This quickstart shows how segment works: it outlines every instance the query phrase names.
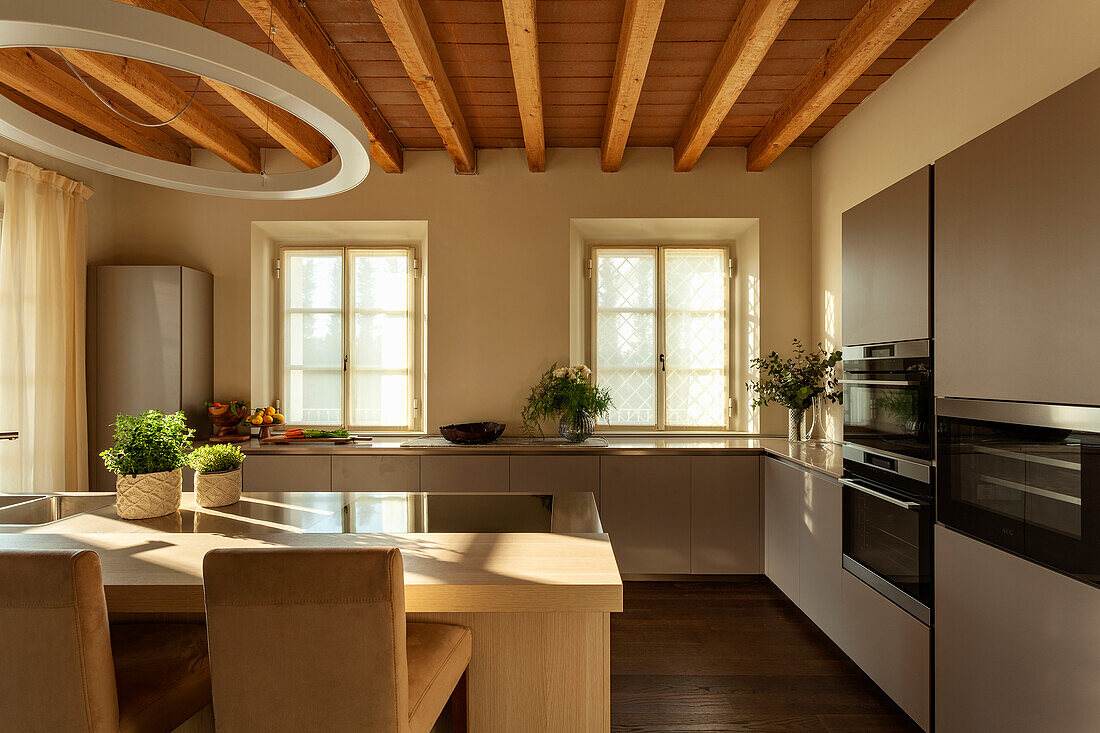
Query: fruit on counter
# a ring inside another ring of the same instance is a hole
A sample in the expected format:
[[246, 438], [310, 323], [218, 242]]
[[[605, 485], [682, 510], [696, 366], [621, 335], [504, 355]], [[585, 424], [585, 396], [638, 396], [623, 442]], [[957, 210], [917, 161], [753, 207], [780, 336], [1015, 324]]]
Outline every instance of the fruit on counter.
[[273, 406], [256, 408], [253, 414], [244, 419], [244, 424], [260, 426], [265, 425], [280, 424], [285, 422], [285, 418], [282, 414], [278, 413]]

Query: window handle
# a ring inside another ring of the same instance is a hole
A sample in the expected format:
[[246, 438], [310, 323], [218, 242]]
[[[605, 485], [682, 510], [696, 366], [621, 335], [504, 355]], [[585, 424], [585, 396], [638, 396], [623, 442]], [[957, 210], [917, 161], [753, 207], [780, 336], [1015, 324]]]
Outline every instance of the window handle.
[[348, 355], [345, 355], [343, 361], [343, 371], [347, 373], [348, 367]]
[[666, 359], [663, 353], [659, 355], [659, 359], [662, 373], [666, 368]]

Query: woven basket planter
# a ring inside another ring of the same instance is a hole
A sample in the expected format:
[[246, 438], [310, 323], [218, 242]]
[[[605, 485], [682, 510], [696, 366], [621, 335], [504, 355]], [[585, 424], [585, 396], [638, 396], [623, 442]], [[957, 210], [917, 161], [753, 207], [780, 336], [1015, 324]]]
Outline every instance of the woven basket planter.
[[205, 474], [195, 473], [195, 500], [199, 506], [208, 508], [224, 506], [238, 502], [241, 498], [242, 486], [242, 468], [232, 470]]
[[163, 516], [176, 512], [180, 508], [182, 487], [182, 470], [178, 468], [172, 471], [141, 474], [135, 476], [119, 475], [116, 481], [116, 511], [122, 519], [145, 519]]

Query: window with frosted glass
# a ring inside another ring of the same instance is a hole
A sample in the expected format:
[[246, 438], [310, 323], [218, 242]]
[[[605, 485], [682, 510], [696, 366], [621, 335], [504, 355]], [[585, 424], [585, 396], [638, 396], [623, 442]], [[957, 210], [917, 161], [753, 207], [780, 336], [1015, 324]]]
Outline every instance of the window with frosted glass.
[[288, 422], [321, 425], [343, 425], [343, 361], [344, 351], [343, 312], [343, 250], [286, 251], [282, 268], [283, 292], [283, 409]]
[[727, 297], [729, 261], [726, 249], [690, 249], [666, 248], [662, 250], [664, 282], [664, 378], [665, 424], [669, 427], [723, 427], [727, 424], [729, 375], [727, 367], [729, 355]]
[[283, 313], [281, 406], [289, 424], [399, 430], [410, 430], [416, 426], [416, 342], [414, 249], [401, 247], [343, 247], [337, 248], [283, 249], [282, 263]]
[[609, 421], [613, 425], [636, 426], [656, 426], [656, 411], [657, 381], [657, 330], [656, 289], [657, 253], [656, 249], [640, 250], [610, 249], [596, 251], [595, 319], [595, 374], [598, 384], [610, 390], [614, 402]]
[[725, 247], [660, 246], [633, 248], [610, 246], [594, 248], [593, 325], [593, 360], [598, 383], [611, 391], [614, 403], [609, 422], [613, 426], [671, 429], [727, 428], [729, 410], [729, 250]]
[[411, 277], [409, 250], [349, 250], [351, 310], [351, 357], [349, 361], [349, 390], [353, 424], [401, 428], [410, 425], [412, 360]]

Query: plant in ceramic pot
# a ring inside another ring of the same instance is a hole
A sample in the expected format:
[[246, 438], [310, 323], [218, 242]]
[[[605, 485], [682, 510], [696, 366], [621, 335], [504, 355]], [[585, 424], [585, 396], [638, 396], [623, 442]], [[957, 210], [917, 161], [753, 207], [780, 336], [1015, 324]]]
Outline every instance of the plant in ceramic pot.
[[758, 357], [751, 360], [751, 367], [759, 372], [759, 378], [745, 385], [753, 395], [752, 405], [753, 409], [775, 403], [782, 405], [788, 409], [788, 439], [793, 442], [805, 441], [813, 428], [808, 431], [804, 429], [805, 413], [819, 398], [838, 403], [842, 401], [840, 386], [835, 377], [835, 368], [841, 357], [841, 351], [827, 352], [820, 343], [816, 351], [807, 352], [799, 340], [795, 339], [793, 343], [794, 356], [783, 358], [774, 351], [764, 357]]
[[582, 442], [594, 433], [596, 418], [608, 419], [612, 399], [608, 389], [599, 387], [592, 382], [592, 371], [586, 366], [558, 367], [555, 363], [541, 377], [538, 383], [532, 387], [522, 412], [522, 419], [525, 433], [531, 434], [537, 429], [541, 432], [541, 421], [550, 418], [559, 418], [559, 434], [570, 442]]
[[233, 444], [213, 444], [197, 448], [187, 456], [187, 464], [195, 470], [194, 486], [196, 502], [203, 507], [218, 507], [235, 503], [240, 500], [242, 489], [242, 466], [245, 455]]
[[190, 441], [195, 432], [188, 427], [183, 413], [166, 414], [156, 410], [149, 410], [137, 416], [118, 414], [114, 426], [113, 446], [100, 454], [107, 469], [116, 474], [116, 509], [120, 517], [126, 519], [144, 519], [166, 515], [177, 511], [180, 505], [182, 486], [182, 467], [191, 448]]

